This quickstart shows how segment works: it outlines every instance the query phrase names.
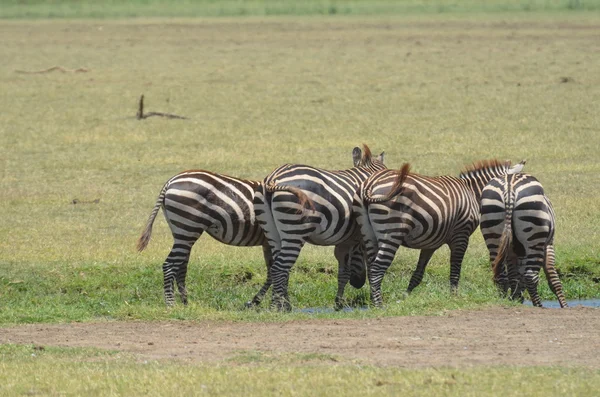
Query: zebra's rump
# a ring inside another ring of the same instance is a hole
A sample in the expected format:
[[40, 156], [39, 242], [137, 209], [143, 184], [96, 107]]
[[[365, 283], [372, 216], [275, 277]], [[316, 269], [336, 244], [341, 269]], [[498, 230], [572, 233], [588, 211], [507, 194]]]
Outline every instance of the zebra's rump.
[[308, 242], [318, 245], [335, 245], [348, 239], [356, 231], [356, 226], [352, 218], [352, 201], [357, 185], [348, 177], [306, 166], [299, 166], [273, 175], [264, 182], [294, 187], [300, 189], [312, 202], [314, 210], [301, 211], [298, 205], [299, 201], [295, 195], [287, 192], [274, 192], [271, 198], [271, 204], [273, 215], [275, 220], [287, 234], [301, 234]]
[[258, 182], [244, 180], [216, 174], [205, 171], [189, 171], [173, 177], [168, 183], [164, 201], [164, 209], [166, 217], [174, 235], [196, 238], [204, 231], [222, 243], [238, 246], [253, 246], [263, 244], [264, 236], [260, 227], [255, 221], [254, 208], [253, 204], [254, 192]]
[[505, 215], [508, 210], [512, 212], [510, 221], [513, 237], [513, 248], [516, 254], [520, 256], [525, 255], [525, 247], [540, 244], [552, 244], [554, 233], [554, 213], [551, 205], [544, 193], [543, 187], [535, 177], [527, 174], [520, 173], [496, 178], [490, 181], [483, 191], [481, 203], [482, 221], [481, 227], [485, 240], [495, 245], [494, 240], [499, 239], [506, 221]]

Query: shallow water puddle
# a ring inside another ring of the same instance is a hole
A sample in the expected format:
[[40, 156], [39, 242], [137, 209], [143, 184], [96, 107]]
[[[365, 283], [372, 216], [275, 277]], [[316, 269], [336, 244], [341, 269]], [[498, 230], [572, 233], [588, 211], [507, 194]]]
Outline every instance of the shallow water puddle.
[[[585, 299], [581, 300], [566, 300], [569, 307], [583, 306], [586, 307], [600, 307], [600, 299]], [[542, 301], [542, 306], [548, 308], [560, 308], [558, 301], [551, 300], [547, 301]], [[524, 304], [528, 306], [532, 306], [531, 301], [526, 301]]]

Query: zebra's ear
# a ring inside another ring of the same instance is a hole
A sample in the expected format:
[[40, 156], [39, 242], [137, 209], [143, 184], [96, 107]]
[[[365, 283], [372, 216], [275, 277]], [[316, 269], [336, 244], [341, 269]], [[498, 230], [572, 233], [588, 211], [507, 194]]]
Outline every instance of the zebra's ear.
[[353, 163], [355, 167], [359, 165], [361, 161], [362, 157], [362, 151], [359, 147], [355, 147], [353, 150], [352, 155], [353, 159]]
[[385, 151], [381, 152], [379, 156], [376, 159], [381, 162], [383, 163], [384, 162], [384, 158], [385, 152], [383, 152]]
[[509, 174], [513, 174], [520, 173], [523, 169], [526, 163], [526, 160], [522, 160], [522, 161], [509, 169], [507, 173]]

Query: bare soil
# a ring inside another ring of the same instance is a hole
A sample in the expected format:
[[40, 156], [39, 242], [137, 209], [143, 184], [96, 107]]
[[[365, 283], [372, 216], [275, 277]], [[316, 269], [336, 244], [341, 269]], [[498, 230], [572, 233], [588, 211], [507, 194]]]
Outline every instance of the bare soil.
[[364, 320], [311, 320], [280, 323], [184, 322], [109, 322], [61, 324], [57, 325], [35, 324], [0, 329], [0, 343], [34, 344], [45, 346], [80, 347], [94, 347], [131, 353], [140, 360], [157, 359], [174, 359], [207, 364], [214, 364], [248, 352], [260, 352], [272, 355], [292, 353], [317, 353], [331, 357], [333, 361], [350, 361], [384, 366], [421, 367], [494, 365], [550, 365], [600, 367], [600, 310], [582, 307], [566, 309], [502, 308], [474, 311], [451, 311], [442, 316], [424, 316], [381, 318]]

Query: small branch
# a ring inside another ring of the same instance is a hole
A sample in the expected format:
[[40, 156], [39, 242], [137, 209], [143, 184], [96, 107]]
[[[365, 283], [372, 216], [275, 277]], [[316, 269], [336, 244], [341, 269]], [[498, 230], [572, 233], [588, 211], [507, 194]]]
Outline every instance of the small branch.
[[63, 73], [82, 73], [89, 72], [90, 70], [86, 68], [80, 67], [82, 68], [72, 69], [73, 70], [63, 68], [62, 66], [54, 66], [47, 69], [35, 71], [17, 70], [15, 70], [16, 73], [27, 74], [42, 74], [51, 72], [55, 71], [59, 71]]
[[140, 120], [144, 118], [143, 110], [144, 106], [144, 95], [141, 95], [139, 102], [139, 107], [136, 116], [137, 119]]
[[148, 118], [153, 116], [164, 117], [170, 119], [189, 119], [186, 117], [173, 114], [158, 112], [151, 112], [144, 114], [144, 95], [141, 95], [139, 102], [138, 110], [136, 116], [137, 119], [140, 120]]
[[186, 117], [172, 114], [157, 112], [149, 112], [143, 116], [143, 118], [147, 118], [149, 117], [156, 116], [163, 117], [171, 119], [189, 119]]

